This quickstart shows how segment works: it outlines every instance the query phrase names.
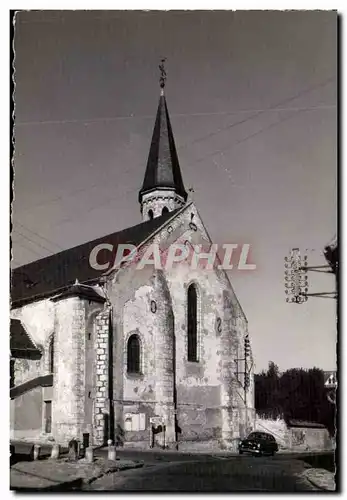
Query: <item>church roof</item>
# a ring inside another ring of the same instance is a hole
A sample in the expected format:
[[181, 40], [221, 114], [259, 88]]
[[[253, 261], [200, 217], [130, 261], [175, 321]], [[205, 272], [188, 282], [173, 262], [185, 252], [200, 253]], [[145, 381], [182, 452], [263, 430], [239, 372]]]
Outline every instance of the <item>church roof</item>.
[[98, 254], [98, 264], [110, 263], [109, 268], [101, 271], [93, 268], [89, 263], [90, 253], [98, 244], [105, 243], [112, 245], [115, 253], [119, 244], [131, 244], [138, 246], [155, 231], [176, 214], [180, 209], [176, 210], [137, 225], [69, 249], [14, 269], [11, 276], [12, 286], [11, 291], [12, 307], [18, 307], [32, 301], [41, 299], [74, 284], [77, 278], [80, 283], [96, 281], [108, 270], [112, 267], [113, 261], [109, 250], [101, 250]]
[[171, 125], [165, 97], [163, 93], [160, 97], [152, 139], [147, 164], [143, 185], [139, 194], [139, 201], [141, 202], [143, 194], [158, 189], [174, 189], [177, 194], [181, 196], [186, 200], [187, 196], [184, 186], [181, 173], [176, 149]]
[[19, 319], [15, 319], [11, 318], [10, 323], [10, 347], [11, 353], [16, 354], [29, 351], [35, 354], [42, 354], [38, 348], [34, 343], [26, 331], [23, 325]]

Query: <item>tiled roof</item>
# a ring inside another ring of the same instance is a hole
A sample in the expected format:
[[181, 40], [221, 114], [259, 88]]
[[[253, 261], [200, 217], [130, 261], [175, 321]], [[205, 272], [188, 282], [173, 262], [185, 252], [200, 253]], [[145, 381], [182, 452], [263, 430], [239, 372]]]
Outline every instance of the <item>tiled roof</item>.
[[[137, 225], [86, 243], [14, 269], [12, 273], [12, 286], [11, 291], [12, 307], [17, 307], [25, 303], [40, 299], [75, 283], [76, 279], [81, 283], [96, 280], [108, 270], [95, 270], [89, 263], [90, 253], [98, 244], [105, 243], [112, 245], [115, 253], [119, 244], [132, 244], [137, 246], [141, 243], [163, 224], [176, 214], [178, 209]], [[101, 250], [98, 254], [98, 262], [101, 264], [109, 262], [112, 268], [112, 254], [107, 250]]]
[[160, 98], [156, 118], [150, 149], [144, 181], [142, 188], [139, 194], [139, 199], [140, 203], [144, 193], [152, 191], [156, 189], [173, 189], [186, 200], [187, 194], [184, 187], [173, 135], [165, 97], [162, 95]]
[[11, 318], [10, 325], [10, 348], [11, 352], [26, 351], [30, 351], [35, 353], [40, 354], [40, 350], [38, 348], [33, 342], [26, 331], [20, 320]]

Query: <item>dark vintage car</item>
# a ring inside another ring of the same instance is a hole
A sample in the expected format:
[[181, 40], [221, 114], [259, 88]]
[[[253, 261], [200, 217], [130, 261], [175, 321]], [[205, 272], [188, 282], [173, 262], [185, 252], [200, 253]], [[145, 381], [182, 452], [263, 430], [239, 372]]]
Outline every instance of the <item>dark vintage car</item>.
[[257, 432], [257, 431], [249, 434], [247, 438], [243, 440], [239, 443], [239, 454], [248, 453], [259, 456], [264, 455], [274, 455], [274, 453], [278, 451], [278, 446], [276, 441], [274, 437], [270, 434], [263, 432]]

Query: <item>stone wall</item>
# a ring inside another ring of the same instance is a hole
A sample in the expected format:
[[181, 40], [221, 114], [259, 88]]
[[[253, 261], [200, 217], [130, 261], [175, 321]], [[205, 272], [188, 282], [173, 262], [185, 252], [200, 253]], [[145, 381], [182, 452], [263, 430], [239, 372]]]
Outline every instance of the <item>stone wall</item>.
[[323, 451], [332, 449], [332, 441], [326, 428], [304, 427], [288, 427], [283, 419], [264, 419], [257, 416], [255, 429], [259, 431], [271, 433], [275, 437], [280, 449], [286, 449], [294, 451]]
[[330, 437], [327, 429], [323, 428], [297, 427], [290, 427], [289, 430], [289, 434], [288, 447], [293, 450], [317, 451], [330, 450], [333, 448], [332, 441]]

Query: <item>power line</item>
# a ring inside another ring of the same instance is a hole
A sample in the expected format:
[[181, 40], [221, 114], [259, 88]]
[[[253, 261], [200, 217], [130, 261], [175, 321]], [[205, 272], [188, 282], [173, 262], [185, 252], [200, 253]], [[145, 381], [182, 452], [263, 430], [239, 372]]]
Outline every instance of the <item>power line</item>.
[[[302, 113], [303, 113], [309, 110], [301, 110], [303, 111], [298, 111], [292, 115], [283, 118], [261, 129], [256, 132], [249, 135], [241, 139], [230, 145], [226, 148], [217, 150], [195, 161], [190, 165], [195, 164], [205, 160], [206, 159], [213, 156], [224, 153], [224, 152], [229, 150], [233, 147], [238, 145], [266, 131], [283, 122], [293, 118]], [[224, 170], [230, 173], [227, 169]]]
[[55, 252], [54, 251], [42, 245], [42, 244], [31, 239], [27, 236], [15, 229], [12, 231], [17, 234], [34, 244], [51, 253]]
[[[185, 148], [203, 140], [214, 136], [219, 133], [245, 123], [256, 118], [266, 112], [271, 111], [279, 112], [278, 111], [290, 110], [292, 108], [278, 108], [281, 106], [294, 100], [299, 97], [317, 89], [325, 86], [335, 79], [332, 77], [323, 82], [305, 89], [290, 97], [280, 101], [275, 105], [271, 107], [255, 110], [253, 111], [257, 111], [254, 115], [233, 123], [209, 133], [177, 148], [178, 152]], [[101, 183], [97, 182], [90, 186], [78, 189], [67, 194], [62, 195], [52, 199], [50, 201], [44, 202], [28, 208], [32, 210], [41, 206], [45, 206], [76, 194], [90, 190], [96, 187], [104, 185], [109, 183], [109, 180]], [[309, 108], [293, 108], [292, 110], [320, 109], [320, 106]], [[244, 110], [244, 112], [249, 112], [252, 110]], [[224, 114], [233, 114], [233, 112], [229, 113], [227, 112]], [[132, 169], [128, 169], [126, 172], [130, 171]]]
[[40, 254], [35, 250], [27, 246], [20, 242], [16, 241], [15, 244], [18, 245], [23, 248], [31, 252], [36, 255], [37, 255], [41, 258], [46, 257], [41, 254]]
[[[231, 148], [240, 144], [266, 131], [283, 122], [293, 118], [299, 114], [309, 111], [305, 109], [304, 110], [298, 111], [291, 115], [283, 118], [243, 138], [224, 149], [215, 151], [212, 153], [208, 154], [197, 160], [192, 163], [191, 165], [198, 163], [205, 160], [210, 157], [220, 154]], [[114, 196], [108, 198], [98, 205], [94, 206], [87, 210], [82, 213], [84, 214], [89, 213], [97, 209], [105, 206], [117, 198]], [[70, 218], [64, 219], [53, 227], [58, 227], [73, 220], [73, 217], [68, 217]], [[137, 190], [137, 188], [126, 191], [125, 195], [129, 194]], [[223, 169], [228, 173], [230, 174], [230, 171], [227, 169]], [[214, 162], [218, 167], [220, 166]]]
[[[95, 205], [86, 210], [83, 210], [82, 216], [89, 213], [100, 208], [102, 208], [108, 205], [119, 196], [116, 196], [112, 195], [114, 196], [108, 198], [104, 200], [101, 204]], [[73, 216], [62, 220], [55, 225], [54, 227], [58, 227], [62, 225], [72, 221], [74, 218]], [[127, 195], [136, 191], [138, 191], [138, 188], [133, 188], [123, 193], [123, 195]]]
[[[135, 115], [134, 114], [121, 116], [75, 119], [53, 120], [44, 120], [20, 122], [15, 123], [15, 126], [25, 126], [48, 125], [53, 125], [81, 123], [88, 124], [88, 123], [130, 120], [155, 119], [155, 115]], [[290, 110], [309, 109], [315, 110], [326, 109], [336, 109], [337, 105], [320, 105], [322, 106], [302, 107], [272, 108], [260, 108], [237, 110], [230, 111], [210, 112], [188, 113], [171, 114], [171, 117], [189, 117], [212, 116], [225, 116], [241, 114], [246, 114], [252, 112], [269, 112]]]
[[18, 222], [15, 224], [20, 226], [27, 231], [33, 234], [51, 244], [57, 247], [61, 250], [65, 250], [62, 247], [55, 242], [52, 241], [47, 238], [32, 230], [22, 224]]
[[[238, 125], [240, 125], [256, 118], [268, 110], [279, 111], [278, 107], [294, 100], [301, 96], [326, 85], [335, 79], [330, 77], [328, 80], [299, 92], [293, 96], [281, 101], [274, 106], [276, 107], [271, 107], [260, 110], [255, 114], [251, 116], [210, 133], [193, 141], [188, 144], [182, 146], [179, 150], [183, 149], [183, 148], [205, 139], [216, 135], [221, 132], [232, 128]], [[244, 142], [254, 137], [291, 118], [296, 115], [309, 110], [317, 108], [318, 107], [301, 108], [292, 115], [279, 120], [260, 130], [242, 139], [222, 150], [218, 150], [203, 157], [193, 162], [191, 165], [203, 161], [208, 158], [224, 152], [228, 150], [232, 147]], [[104, 201], [102, 204], [92, 207], [83, 213], [89, 213], [94, 210], [103, 207], [116, 198], [114, 196]], [[86, 188], [78, 189], [77, 192], [87, 191], [98, 185], [103, 185], [101, 184], [94, 184], [91, 188], [90, 186]], [[72, 216], [58, 223], [55, 227], [57, 227], [72, 220]], [[128, 194], [135, 191], [137, 189], [131, 189], [124, 194]], [[67, 196], [68, 195], [63, 195], [55, 200], [56, 201]], [[227, 169], [223, 169], [228, 173], [231, 174]]]
[[[304, 111], [299, 111], [289, 117], [285, 117], [254, 133], [238, 141], [230, 146], [224, 150], [219, 150], [205, 156], [197, 160], [190, 165], [195, 164], [205, 160], [206, 159], [217, 154], [219, 154], [233, 147], [254, 137], [285, 121], [294, 117], [303, 112], [308, 110], [302, 110]], [[116, 198], [116, 196], [111, 196], [113, 197], [108, 198], [98, 205], [94, 206], [87, 210], [83, 211], [83, 215], [90, 212], [106, 206]], [[64, 219], [53, 227], [58, 227], [73, 220], [73, 217], [68, 217], [70, 218]], [[125, 194], [126, 195], [138, 190], [137, 188], [126, 191]], [[225, 172], [230, 173], [226, 168]]]
[[[216, 130], [189, 143], [177, 149], [180, 150], [185, 147], [190, 146], [207, 138], [213, 137], [221, 132], [231, 129], [236, 126], [241, 125], [260, 116], [266, 112], [271, 111], [280, 111], [278, 108], [306, 94], [323, 87], [336, 80], [332, 77], [314, 86], [312, 86], [295, 94], [295, 95], [280, 101], [278, 103], [267, 108], [261, 109], [259, 110], [253, 115]], [[283, 108], [280, 110], [284, 110]]]

